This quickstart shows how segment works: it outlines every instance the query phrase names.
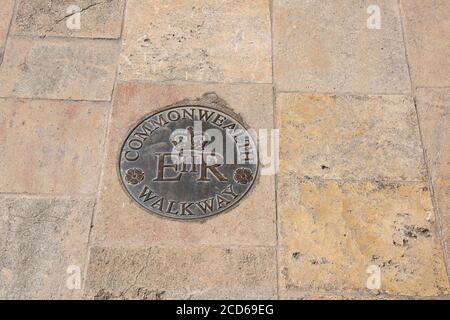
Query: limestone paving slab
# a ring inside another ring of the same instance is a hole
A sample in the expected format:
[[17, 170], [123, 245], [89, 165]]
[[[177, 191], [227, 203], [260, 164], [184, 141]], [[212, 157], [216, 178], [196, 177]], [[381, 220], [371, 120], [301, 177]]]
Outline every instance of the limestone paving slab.
[[[293, 298], [321, 292], [368, 295], [381, 293], [391, 295], [414, 296], [440, 296], [448, 294], [448, 282], [440, 240], [426, 175], [417, 117], [412, 98], [405, 96], [364, 96], [284, 93], [277, 96], [277, 117], [280, 130], [280, 170], [278, 186], [278, 210], [280, 225], [279, 239], [281, 248], [279, 254], [280, 297]], [[371, 264], [381, 268], [381, 288], [375, 291], [366, 289], [366, 282], [369, 276], [366, 271]]]
[[70, 41], [63, 39], [52, 39], [40, 40], [21, 37], [10, 37], [6, 50], [4, 60], [0, 68], [0, 97], [7, 97], [57, 99], [110, 101], [115, 79], [116, 65], [119, 49], [117, 41], [95, 40], [86, 40]]
[[121, 80], [141, 80], [162, 81], [175, 80], [190, 81], [245, 82], [270, 83], [272, 79], [271, 46], [271, 34], [269, 1], [265, 0], [248, 1], [240, 0], [225, 1], [219, 0], [204, 0], [193, 2], [189, 0], [158, 0], [154, 1], [130, 0], [127, 5], [124, 27], [120, 73]]
[[442, 222], [443, 232], [447, 245], [447, 251], [450, 243], [450, 88], [421, 88], [416, 91], [416, 97], [417, 107], [428, 165], [433, 183], [436, 198]]
[[450, 50], [450, 35], [448, 31], [450, 28], [450, 2], [445, 0], [400, 0], [404, 23], [408, 57], [413, 83], [416, 87], [446, 87], [450, 86], [450, 66], [449, 62]]
[[[339, 300], [337, 301], [346, 300], [414, 300], [424, 298], [426, 299], [431, 297], [411, 297], [394, 295], [387, 295], [379, 293], [375, 294], [365, 291], [342, 292], [338, 291], [337, 292], [317, 291], [303, 291], [286, 291], [282, 293], [280, 299], [287, 300]], [[441, 297], [432, 297], [433, 299], [437, 299]]]
[[282, 93], [277, 96], [277, 114], [280, 133], [280, 159], [285, 160], [285, 171], [292, 171], [301, 176], [316, 178], [357, 180], [362, 179], [419, 181], [426, 180], [426, 170], [413, 98], [405, 96], [370, 96]]
[[[79, 0], [75, 1], [71, 0], [35, 0], [31, 1], [25, 0], [18, 0], [18, 6], [16, 16], [11, 31], [12, 34], [39, 36], [68, 36], [92, 38], [101, 38], [116, 39], [120, 37], [123, 17], [123, 12], [125, 5], [125, 0]], [[77, 25], [77, 15], [72, 12], [79, 12], [80, 24]]]
[[14, 9], [14, 0], [4, 0], [1, 5], [0, 8], [0, 64], [2, 63], [7, 35], [12, 17]]
[[420, 121], [421, 131], [423, 136], [424, 146], [427, 156], [428, 164], [433, 178], [450, 178], [450, 92], [450, 88], [421, 88], [416, 91], [416, 99], [417, 109]]
[[443, 228], [443, 236], [445, 240], [447, 252], [447, 260], [450, 253], [449, 245], [450, 243], [450, 178], [437, 178], [433, 180], [434, 191], [440, 215], [442, 228]]
[[68, 278], [78, 267], [81, 284], [82, 280], [87, 247], [88, 235], [94, 200], [75, 198], [57, 198], [42, 196], [29, 197], [9, 195], [0, 195], [0, 299], [64, 299], [81, 298], [81, 287], [67, 286]]
[[90, 251], [90, 260], [88, 269], [85, 294], [87, 298], [102, 299], [273, 299], [276, 295], [276, 254], [274, 248], [258, 247], [234, 247], [233, 248], [209, 246], [129, 248], [93, 247]]
[[400, 19], [396, 0], [387, 0], [375, 1], [380, 10], [381, 29], [369, 29], [366, 24], [370, 16], [367, 12], [368, 7], [375, 4], [372, 0], [324, 0], [314, 1], [274, 0], [273, 7], [274, 82], [281, 91], [342, 92], [403, 94], [410, 92], [410, 83]]
[[[347, 182], [331, 180], [317, 181], [306, 180], [284, 169], [285, 159], [281, 163], [281, 173], [279, 185], [280, 244], [279, 259], [280, 297], [287, 296], [292, 298], [298, 291], [301, 297], [305, 291], [315, 292], [320, 291], [351, 293], [355, 291], [376, 295], [380, 293], [407, 296], [443, 296], [449, 293], [448, 281], [429, 189], [424, 183], [407, 183]], [[368, 269], [371, 264], [379, 268], [381, 277], [380, 288], [367, 289]]]
[[106, 161], [101, 183], [99, 199], [94, 217], [93, 240], [94, 245], [112, 245], [131, 244], [151, 245], [162, 244], [166, 245], [179, 244], [266, 245], [276, 245], [275, 179], [273, 175], [260, 175], [253, 188], [237, 207], [211, 218], [187, 222], [163, 218], [146, 212], [125, 193], [120, 184], [116, 168], [120, 149], [129, 129], [145, 116], [159, 109], [187, 98], [191, 99], [200, 98], [203, 94], [214, 92], [221, 98], [225, 100], [233, 111], [241, 116], [250, 129], [271, 129], [273, 125], [273, 102], [272, 87], [268, 85], [208, 85], [204, 84], [176, 85], [161, 85], [141, 83], [120, 83], [116, 88], [108, 137]]
[[43, 193], [92, 194], [96, 192], [101, 166], [101, 153], [104, 141], [106, 126], [106, 114], [109, 107], [104, 103], [80, 102], [69, 102], [42, 100], [28, 100], [0, 99], [0, 177], [0, 192], [7, 193]]

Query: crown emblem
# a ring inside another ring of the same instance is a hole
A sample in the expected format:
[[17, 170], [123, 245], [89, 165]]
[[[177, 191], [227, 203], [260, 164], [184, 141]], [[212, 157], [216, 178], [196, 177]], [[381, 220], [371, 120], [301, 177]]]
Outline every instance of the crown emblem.
[[171, 137], [171, 142], [174, 146], [174, 149], [181, 152], [184, 151], [200, 152], [204, 150], [204, 148], [211, 140], [208, 134], [201, 132], [195, 132], [192, 127], [188, 127], [185, 129], [181, 129], [175, 130]]
[[185, 129], [178, 129], [173, 132], [170, 138], [170, 142], [173, 144], [173, 149], [171, 157], [173, 162], [176, 164], [200, 164], [204, 162], [210, 165], [218, 163], [223, 163], [223, 158], [220, 154], [213, 152], [205, 151], [205, 147], [213, 140], [206, 132], [200, 131], [195, 131], [194, 128], [189, 126]]

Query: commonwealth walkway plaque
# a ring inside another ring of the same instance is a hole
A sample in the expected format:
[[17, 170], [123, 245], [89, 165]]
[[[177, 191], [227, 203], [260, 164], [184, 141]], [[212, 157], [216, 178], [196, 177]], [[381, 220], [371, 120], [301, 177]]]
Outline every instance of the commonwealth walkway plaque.
[[147, 116], [141, 120], [131, 129], [122, 146], [118, 166], [121, 183], [131, 198], [147, 211], [166, 217], [178, 219], [190, 219], [203, 218], [215, 215], [236, 206], [253, 186], [258, 173], [258, 154], [255, 139], [246, 128], [241, 119], [226, 107], [226, 103], [215, 94], [211, 92], [196, 100], [184, 100]]

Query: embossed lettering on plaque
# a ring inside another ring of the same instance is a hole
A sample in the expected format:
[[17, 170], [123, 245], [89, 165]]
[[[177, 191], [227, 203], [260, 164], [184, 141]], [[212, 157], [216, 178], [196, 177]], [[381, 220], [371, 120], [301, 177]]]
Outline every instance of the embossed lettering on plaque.
[[224, 101], [211, 92], [196, 100], [184, 100], [147, 116], [136, 124], [129, 133], [122, 145], [118, 167], [122, 185], [131, 198], [147, 211], [166, 217], [181, 219], [192, 219], [209, 217], [227, 210], [237, 205], [250, 190], [254, 184], [258, 173], [258, 156], [256, 142], [239, 117], [231, 112]]

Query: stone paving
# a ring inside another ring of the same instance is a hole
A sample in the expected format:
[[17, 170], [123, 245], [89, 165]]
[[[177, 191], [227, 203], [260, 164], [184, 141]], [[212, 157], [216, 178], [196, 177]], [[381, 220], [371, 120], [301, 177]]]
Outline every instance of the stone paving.
[[[0, 235], [0, 298], [101, 299], [223, 299], [395, 299], [450, 298], [449, 270], [450, 222], [450, 2], [446, 0], [198, 0], [2, 0], [0, 7]], [[193, 99], [214, 91], [253, 129], [279, 129], [279, 172], [260, 176], [251, 192], [235, 209], [211, 218], [188, 222], [166, 219], [144, 211], [124, 193], [117, 176], [116, 165], [121, 144], [131, 126], [145, 115], [186, 98]]]

